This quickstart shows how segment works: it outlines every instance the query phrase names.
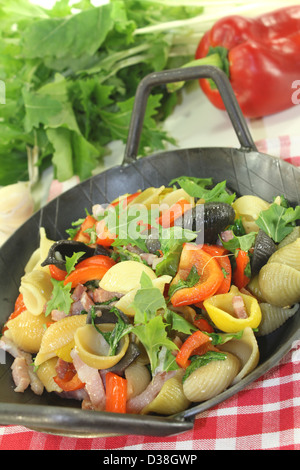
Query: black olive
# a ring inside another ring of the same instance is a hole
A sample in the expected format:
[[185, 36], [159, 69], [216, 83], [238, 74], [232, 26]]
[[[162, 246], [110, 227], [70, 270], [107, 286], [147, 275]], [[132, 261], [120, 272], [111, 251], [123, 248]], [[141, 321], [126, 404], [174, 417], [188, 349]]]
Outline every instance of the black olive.
[[83, 260], [94, 255], [95, 249], [81, 242], [72, 240], [61, 240], [56, 242], [51, 246], [46, 259], [42, 262], [41, 266], [46, 266], [52, 264], [63, 270], [67, 269], [66, 268], [65, 263], [67, 257], [71, 257], [75, 253], [82, 252], [86, 253], [79, 258], [78, 262]]
[[136, 343], [130, 342], [129, 344], [126, 352], [122, 359], [116, 364], [107, 370], [108, 371], [114, 372], [119, 375], [123, 375], [123, 374], [125, 370], [141, 353], [140, 349]]
[[175, 225], [179, 225], [186, 229], [189, 229], [195, 231], [199, 231], [199, 235], [196, 242], [210, 243], [212, 244], [216, 242], [220, 233], [226, 229], [229, 225], [233, 224], [235, 217], [235, 212], [231, 205], [223, 202], [209, 202], [202, 204], [198, 204], [191, 209], [185, 212], [183, 216], [175, 220]]
[[276, 251], [276, 245], [272, 239], [262, 230], [260, 229], [257, 234], [254, 246], [253, 254], [251, 260], [251, 274], [257, 274], [260, 270], [264, 264], [266, 264], [271, 255]]
[[[120, 310], [115, 307], [112, 308], [111, 306], [107, 305], [96, 305], [93, 307], [95, 315], [94, 322], [96, 324], [113, 323], [117, 323], [118, 321], [118, 317], [114, 312], [114, 310], [118, 310], [117, 311], [120, 316], [124, 321], [127, 324], [129, 324], [129, 320], [127, 316]], [[91, 324], [92, 323], [92, 319], [91, 310], [90, 310], [87, 316], [86, 322], [87, 324]]]

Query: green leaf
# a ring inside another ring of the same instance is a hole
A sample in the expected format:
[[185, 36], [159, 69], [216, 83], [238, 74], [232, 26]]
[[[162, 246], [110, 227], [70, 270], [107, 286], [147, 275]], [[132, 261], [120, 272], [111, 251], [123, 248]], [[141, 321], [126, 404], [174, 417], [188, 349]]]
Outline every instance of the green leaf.
[[70, 257], [66, 256], [65, 259], [66, 262], [65, 263], [67, 273], [70, 274], [75, 268], [75, 266], [79, 260], [84, 254], [85, 256], [85, 252], [76, 252]]
[[192, 266], [192, 267], [186, 279], [185, 280], [181, 279], [175, 284], [171, 285], [169, 291], [169, 296], [171, 297], [176, 292], [184, 288], [191, 288], [193, 287], [199, 282], [200, 278], [196, 266]]
[[296, 206], [295, 209], [291, 207], [288, 208], [275, 203], [274, 203], [266, 210], [261, 212], [258, 218], [255, 222], [263, 231], [277, 243], [281, 241], [290, 233], [291, 233], [295, 225], [295, 222], [300, 219], [300, 206]]
[[79, 57], [84, 54], [93, 55], [99, 48], [112, 28], [114, 23], [111, 15], [112, 7], [109, 3], [102, 6], [84, 11], [74, 15], [67, 16], [63, 18], [54, 18], [44, 19], [36, 21], [29, 26], [24, 33], [23, 38], [23, 56], [29, 59], [38, 58], [43, 58], [49, 56], [60, 58], [65, 57]]
[[132, 332], [137, 336], [144, 346], [149, 357], [151, 368], [152, 374], [155, 374], [156, 369], [159, 365], [159, 354], [163, 346], [168, 350], [173, 351], [177, 349], [176, 345], [167, 336], [166, 325], [163, 321], [163, 319], [159, 314], [149, 320], [146, 324], [136, 325], [133, 327]]
[[210, 178], [205, 179], [192, 177], [181, 177], [176, 180], [172, 181], [176, 181], [190, 196], [205, 200], [205, 202], [224, 202], [230, 204], [233, 202], [236, 196], [235, 194], [229, 194], [226, 189], [226, 180], [216, 184], [213, 188], [209, 189], [205, 188], [212, 183]]
[[187, 367], [184, 375], [182, 381], [184, 382], [192, 373], [193, 372], [199, 368], [208, 364], [212, 361], [214, 361], [225, 360], [227, 357], [225, 353], [218, 352], [212, 351], [210, 351], [200, 356], [191, 356], [190, 361], [191, 359], [191, 364]]
[[132, 305], [136, 312], [134, 321], [137, 323], [145, 323], [151, 319], [156, 316], [158, 310], [162, 309], [165, 310], [166, 308], [166, 302], [164, 297], [158, 288], [154, 287], [150, 278], [145, 274], [147, 273], [142, 273], [141, 280], [141, 288], [137, 291]]
[[51, 299], [48, 301], [45, 316], [48, 316], [54, 309], [62, 311], [67, 315], [69, 314], [71, 306], [73, 302], [71, 295], [71, 283], [68, 283], [65, 287], [63, 281], [58, 281], [54, 279], [50, 279], [53, 285], [53, 289]]
[[58, 100], [54, 99], [49, 95], [42, 95], [23, 89], [23, 96], [26, 113], [24, 124], [26, 132], [29, 132], [34, 127], [38, 128], [40, 124], [48, 124], [51, 117], [55, 116], [62, 111], [62, 105]]

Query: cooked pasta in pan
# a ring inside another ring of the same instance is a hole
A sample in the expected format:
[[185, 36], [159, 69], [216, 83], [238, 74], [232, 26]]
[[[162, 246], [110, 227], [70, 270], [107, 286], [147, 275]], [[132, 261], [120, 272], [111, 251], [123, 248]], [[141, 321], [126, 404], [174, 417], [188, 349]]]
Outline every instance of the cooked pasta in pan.
[[121, 196], [109, 204], [96, 204], [67, 230], [65, 239], [53, 241], [47, 238], [47, 228], [40, 228], [40, 244], [27, 262], [13, 311], [2, 329], [0, 347], [13, 355], [12, 376], [16, 393], [22, 393], [29, 385], [35, 393], [54, 393], [80, 402], [83, 409], [121, 413], [171, 415], [181, 412], [194, 403], [206, 401], [219, 394], [251, 373], [259, 365], [260, 353], [257, 338], [271, 334], [299, 311], [300, 293], [300, 206], [291, 207], [280, 194], [273, 202], [249, 195], [238, 197], [226, 187], [226, 181], [214, 184], [212, 178], [182, 177], [171, 182], [169, 187], [150, 188]]

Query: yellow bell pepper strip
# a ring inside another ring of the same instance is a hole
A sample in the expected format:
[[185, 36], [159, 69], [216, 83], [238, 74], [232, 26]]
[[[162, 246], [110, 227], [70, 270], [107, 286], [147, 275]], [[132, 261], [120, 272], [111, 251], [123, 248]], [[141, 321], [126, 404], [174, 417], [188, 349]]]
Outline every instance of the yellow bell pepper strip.
[[[261, 310], [258, 302], [255, 297], [241, 293], [236, 286], [232, 286], [229, 293], [223, 294], [215, 295], [204, 301], [204, 306], [210, 318], [217, 328], [226, 333], [233, 333], [238, 332], [248, 327], [254, 329], [258, 327], [262, 318]], [[245, 308], [247, 314], [247, 318], [238, 318], [235, 313], [234, 306], [234, 302], [237, 296], [242, 298]]]
[[127, 389], [127, 380], [124, 378], [112, 372], [108, 372], [105, 377], [106, 383], [106, 402], [105, 411], [119, 413], [126, 413]]
[[[223, 273], [219, 264], [214, 257], [204, 251], [201, 244], [197, 246], [187, 243], [185, 243], [183, 247], [180, 259], [178, 271], [171, 284], [170, 288], [173, 293], [170, 300], [173, 306], [177, 307], [180, 306], [195, 304], [200, 302], [214, 294], [220, 286], [224, 279]], [[198, 279], [193, 286], [185, 287], [189, 278], [193, 268], [198, 275]], [[176, 288], [181, 285], [181, 288]]]

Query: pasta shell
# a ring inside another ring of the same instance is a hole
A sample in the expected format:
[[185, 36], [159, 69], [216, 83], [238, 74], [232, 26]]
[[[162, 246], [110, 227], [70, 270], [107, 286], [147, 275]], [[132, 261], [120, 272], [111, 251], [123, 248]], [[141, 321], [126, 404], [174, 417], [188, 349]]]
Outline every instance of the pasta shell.
[[125, 377], [127, 381], [127, 400], [136, 396], [143, 392], [149, 384], [151, 380], [151, 376], [148, 368], [144, 365], [138, 361], [134, 361], [133, 363], [128, 366], [125, 370]]
[[150, 278], [152, 280], [156, 278], [154, 271], [149, 267], [142, 263], [136, 261], [128, 260], [121, 263], [117, 263], [108, 270], [100, 282], [100, 287], [107, 291], [112, 292], [117, 292], [125, 294], [131, 291], [140, 287], [140, 282], [141, 276], [143, 272], [147, 274]]
[[299, 271], [300, 271], [300, 237], [293, 242], [284, 246], [276, 251], [276, 252], [272, 254], [267, 263], [277, 263], [286, 265], [291, 267]]
[[213, 361], [195, 370], [183, 383], [183, 390], [185, 395], [190, 402], [203, 402], [217, 395], [222, 392], [230, 386], [240, 370], [240, 362], [237, 357], [227, 352], [227, 357], [225, 360]]
[[265, 301], [266, 302], [279, 307], [283, 307], [290, 306], [300, 301], [300, 272], [294, 268], [287, 265], [275, 262], [268, 263], [264, 266], [263, 266], [259, 273], [259, 287]]
[[270, 204], [264, 200], [256, 196], [252, 195], [246, 195], [240, 197], [236, 199], [232, 205], [236, 213], [237, 218], [241, 217], [243, 225], [247, 234], [252, 231], [258, 232], [259, 228], [255, 221], [259, 216], [260, 212], [269, 208]]
[[151, 209], [151, 205], [158, 204], [159, 204], [159, 197], [162, 192], [165, 188], [165, 186], [162, 186], [158, 188], [152, 187], [148, 188], [141, 192], [141, 194], [136, 197], [133, 201], [128, 204], [128, 207], [135, 205], [143, 205], [146, 209]]
[[[128, 316], [134, 316], [135, 314], [135, 310], [132, 306], [134, 299], [135, 296], [137, 292], [138, 288], [132, 290], [119, 299], [115, 305], [115, 306]], [[172, 278], [171, 276], [165, 275], [155, 279], [153, 279], [152, 283], [154, 288], [155, 287], [159, 289], [162, 294], [163, 294], [165, 285], [171, 282]]]
[[169, 379], [163, 384], [162, 388], [156, 398], [145, 407], [142, 409], [141, 414], [143, 415], [151, 413], [156, 413], [162, 415], [170, 415], [181, 412], [188, 408], [190, 402], [187, 398], [183, 391], [182, 376], [182, 371], [178, 371], [178, 373], [173, 377]]
[[299, 304], [295, 304], [292, 308], [287, 308], [277, 307], [273, 305], [266, 303], [262, 303], [260, 304], [262, 315], [262, 320], [256, 333], [257, 336], [263, 336], [271, 333], [282, 325], [291, 317], [297, 312], [299, 308]]
[[300, 238], [300, 226], [296, 226], [290, 234], [289, 234], [279, 243], [278, 248], [279, 249], [297, 240], [297, 238]]
[[39, 350], [45, 330], [46, 319], [44, 314], [37, 316], [30, 313], [29, 311], [25, 310], [15, 318], [7, 322], [8, 330], [5, 331], [5, 336], [12, 340], [19, 348], [27, 352], [36, 354]]
[[168, 194], [161, 200], [160, 205], [160, 210], [165, 210], [173, 205], [181, 199], [183, 199], [187, 200], [190, 204], [194, 205], [194, 198], [188, 194], [185, 190], [181, 188], [173, 191]]
[[241, 369], [234, 379], [232, 383], [235, 384], [252, 371], [257, 365], [259, 361], [259, 350], [257, 342], [254, 334], [252, 328], [246, 327], [243, 332], [241, 339], [233, 339], [220, 346], [220, 350], [234, 354], [240, 361], [241, 365]]
[[40, 315], [43, 311], [45, 304], [50, 300], [53, 288], [50, 275], [46, 271], [34, 270], [25, 274], [21, 279], [20, 292], [23, 296], [24, 303], [28, 311], [34, 315]]
[[[109, 348], [108, 344], [100, 333], [96, 329], [93, 325], [87, 324], [76, 330], [74, 337], [76, 350], [82, 361], [90, 367], [98, 369], [108, 369], [118, 363], [126, 353], [129, 343], [129, 336], [125, 335], [120, 341], [116, 355], [108, 356]], [[104, 332], [110, 331], [114, 328], [115, 324], [102, 324], [97, 326]]]
[[47, 392], [55, 392], [59, 393], [63, 391], [62, 390], [56, 383], [53, 378], [57, 375], [56, 369], [57, 359], [58, 358], [54, 357], [44, 362], [38, 367], [37, 371], [37, 375], [40, 380], [43, 384]]
[[44, 334], [42, 340], [40, 349], [36, 357], [35, 361], [35, 365], [38, 366], [47, 360], [52, 358], [56, 356], [56, 351], [68, 344], [73, 340], [76, 330], [84, 325], [85, 326], [87, 314], [80, 315], [68, 316], [50, 325]]

